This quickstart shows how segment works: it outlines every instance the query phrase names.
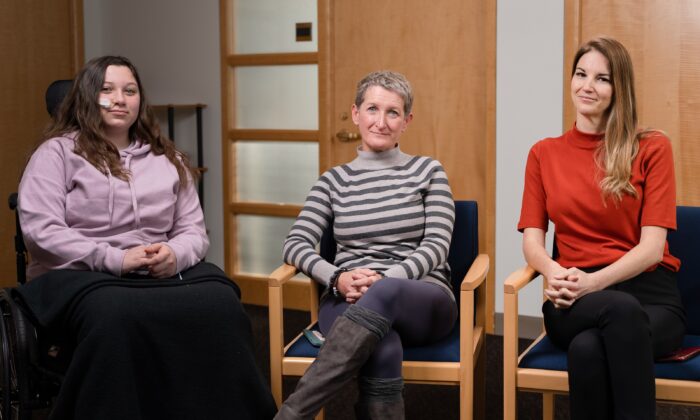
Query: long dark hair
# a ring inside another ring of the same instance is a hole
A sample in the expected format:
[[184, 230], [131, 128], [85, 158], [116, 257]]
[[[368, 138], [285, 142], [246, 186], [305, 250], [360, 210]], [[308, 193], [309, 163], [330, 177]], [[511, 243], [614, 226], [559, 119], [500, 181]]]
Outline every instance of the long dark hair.
[[75, 152], [83, 157], [104, 174], [110, 173], [115, 177], [125, 180], [131, 175], [121, 166], [119, 151], [107, 138], [104, 131], [102, 117], [98, 103], [100, 91], [103, 85], [106, 69], [110, 66], [123, 66], [129, 69], [137, 83], [140, 94], [139, 116], [129, 129], [129, 137], [132, 141], [137, 139], [151, 146], [151, 151], [157, 155], [165, 155], [177, 170], [180, 182], [184, 186], [187, 182], [189, 173], [194, 180], [198, 177], [199, 173], [191, 168], [188, 157], [177, 149], [172, 141], [161, 134], [155, 115], [146, 100], [145, 93], [137, 69], [127, 58], [119, 56], [103, 56], [90, 60], [78, 73], [70, 91], [60, 106], [56, 117], [44, 132], [44, 140], [77, 132]]

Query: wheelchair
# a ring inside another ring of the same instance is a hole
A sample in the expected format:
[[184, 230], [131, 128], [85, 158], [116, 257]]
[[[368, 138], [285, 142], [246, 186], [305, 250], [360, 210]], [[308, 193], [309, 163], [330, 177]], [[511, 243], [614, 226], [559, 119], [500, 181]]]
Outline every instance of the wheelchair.
[[[13, 287], [0, 290], [0, 375], [0, 420], [30, 420], [33, 411], [50, 407], [52, 400], [58, 393], [69, 358], [64, 357], [64, 353], [49, 334], [42, 334], [22, 309], [22, 305], [13, 297]], [[17, 214], [15, 214], [17, 227], [15, 245], [17, 261], [18, 284], [24, 284], [27, 256]], [[10, 210], [16, 210], [17, 194], [13, 192], [9, 199]]]
[[0, 293], [0, 312], [2, 316], [0, 323], [0, 419], [29, 420], [33, 411], [48, 408], [58, 392], [63, 375], [46, 366], [53, 363], [47, 360], [57, 353], [54, 345], [42, 346], [37, 334], [37, 330], [22, 311], [12, 296], [12, 289], [2, 289]]
[[[49, 334], [39, 330], [29, 318], [13, 295], [13, 288], [0, 289], [0, 420], [31, 420], [33, 411], [48, 408], [57, 394], [70, 358], [70, 352], [62, 350], [62, 346], [57, 345], [57, 340]], [[16, 255], [18, 284], [23, 284], [26, 280], [27, 252], [24, 242], [17, 212], [17, 193], [12, 193], [9, 197], [8, 203], [10, 210], [15, 212], [16, 233], [14, 239]], [[52, 83], [46, 91], [47, 112], [53, 117], [72, 84], [71, 80], [59, 80]]]

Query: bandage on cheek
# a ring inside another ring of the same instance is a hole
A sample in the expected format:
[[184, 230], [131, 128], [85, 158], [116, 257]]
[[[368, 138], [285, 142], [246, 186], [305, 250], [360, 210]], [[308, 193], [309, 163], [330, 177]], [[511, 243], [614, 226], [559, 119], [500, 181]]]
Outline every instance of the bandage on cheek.
[[112, 102], [110, 99], [106, 98], [100, 98], [99, 101], [99, 106], [106, 109], [110, 109], [112, 106]]

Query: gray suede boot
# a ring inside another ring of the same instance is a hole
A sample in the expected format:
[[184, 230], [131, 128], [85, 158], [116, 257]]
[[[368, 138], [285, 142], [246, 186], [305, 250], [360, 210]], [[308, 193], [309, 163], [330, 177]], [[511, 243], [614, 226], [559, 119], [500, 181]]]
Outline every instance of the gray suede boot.
[[361, 420], [404, 420], [405, 417], [404, 404], [402, 396], [403, 384], [403, 380], [401, 377], [395, 378], [377, 378], [361, 377], [359, 381], [360, 394], [361, 396], [355, 407], [356, 419]]
[[316, 359], [299, 381], [294, 392], [284, 403], [274, 418], [280, 420], [312, 419], [331, 397], [346, 384], [366, 361], [374, 350], [377, 344], [389, 330], [390, 325], [388, 320], [375, 312], [357, 305], [351, 305], [344, 313], [336, 319]]

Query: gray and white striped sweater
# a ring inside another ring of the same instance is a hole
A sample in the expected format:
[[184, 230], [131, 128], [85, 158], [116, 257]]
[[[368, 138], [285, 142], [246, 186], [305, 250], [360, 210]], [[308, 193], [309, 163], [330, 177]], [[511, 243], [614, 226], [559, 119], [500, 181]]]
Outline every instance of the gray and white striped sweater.
[[[377, 153], [358, 150], [358, 157], [350, 163], [335, 167], [323, 174], [311, 189], [303, 208], [285, 241], [283, 252], [284, 261], [297, 267], [308, 276], [326, 286], [337, 268], [368, 268], [381, 272], [388, 277], [434, 282], [451, 291], [449, 266], [446, 261], [454, 223], [454, 203], [445, 172], [440, 163], [432, 158], [406, 155], [397, 147], [388, 151]], [[334, 264], [328, 263], [317, 254], [316, 245], [332, 219], [337, 252]]]

